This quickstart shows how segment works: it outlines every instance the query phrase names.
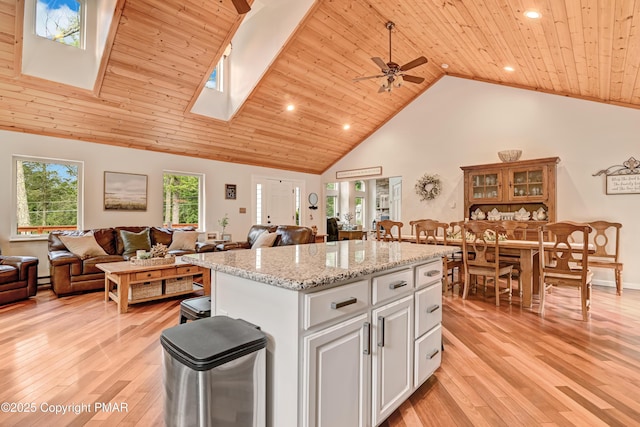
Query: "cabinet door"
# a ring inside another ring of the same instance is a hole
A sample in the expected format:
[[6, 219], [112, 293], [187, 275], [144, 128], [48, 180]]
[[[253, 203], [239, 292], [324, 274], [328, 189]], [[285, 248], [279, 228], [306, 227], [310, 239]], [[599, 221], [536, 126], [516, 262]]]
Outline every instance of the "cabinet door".
[[509, 199], [513, 201], [520, 201], [524, 202], [535, 201], [544, 201], [548, 199], [547, 178], [547, 166], [537, 166], [528, 168], [514, 168], [508, 170], [509, 182]]
[[304, 349], [303, 388], [305, 395], [303, 399], [303, 426], [333, 427], [338, 426], [366, 426], [370, 425], [370, 355], [370, 330], [369, 315], [366, 313], [320, 331], [304, 338]]
[[493, 170], [491, 171], [483, 171], [471, 172], [469, 175], [469, 200], [475, 203], [500, 202], [503, 198], [502, 189], [502, 174], [500, 170]]
[[372, 365], [372, 385], [373, 425], [377, 425], [389, 416], [412, 392], [413, 354], [413, 294], [372, 311]]

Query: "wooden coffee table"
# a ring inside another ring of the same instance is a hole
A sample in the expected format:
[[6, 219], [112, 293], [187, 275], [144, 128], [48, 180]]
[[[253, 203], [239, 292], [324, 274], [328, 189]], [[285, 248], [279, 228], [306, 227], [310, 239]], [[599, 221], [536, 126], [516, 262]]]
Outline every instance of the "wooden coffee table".
[[149, 266], [139, 266], [126, 261], [121, 262], [101, 263], [95, 266], [105, 272], [105, 301], [113, 300], [117, 303], [119, 313], [127, 313], [129, 304], [145, 302], [193, 293], [197, 288], [189, 290], [167, 294], [163, 292], [159, 295], [129, 301], [129, 289], [132, 284], [142, 283], [157, 280], [162, 280], [187, 276], [202, 276], [202, 284], [205, 296], [211, 294], [211, 276], [210, 269], [178, 261], [172, 264]]

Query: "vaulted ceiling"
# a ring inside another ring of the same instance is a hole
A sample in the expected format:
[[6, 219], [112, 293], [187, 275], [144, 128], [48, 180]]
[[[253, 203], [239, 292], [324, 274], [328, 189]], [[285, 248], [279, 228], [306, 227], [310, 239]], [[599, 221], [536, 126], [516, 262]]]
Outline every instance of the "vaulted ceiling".
[[[23, 0], [0, 0], [0, 128], [182, 155], [319, 174], [345, 155], [445, 74], [636, 108], [640, 107], [640, 1], [628, 0], [317, 0], [235, 116], [227, 122], [192, 114], [189, 109], [242, 20], [229, 0], [119, 0], [95, 91], [87, 91], [23, 75], [20, 71]], [[379, 81], [375, 79], [353, 83], [352, 78], [380, 72], [370, 57], [378, 56], [388, 61], [388, 34], [384, 24], [391, 19], [397, 25], [393, 33], [393, 61], [403, 64], [423, 54], [430, 62], [412, 70], [410, 74], [426, 78], [424, 84], [407, 83], [389, 93], [378, 93]], [[543, 18], [533, 21], [522, 15], [527, 8], [539, 11]], [[285, 111], [288, 103], [296, 104], [294, 112]]]

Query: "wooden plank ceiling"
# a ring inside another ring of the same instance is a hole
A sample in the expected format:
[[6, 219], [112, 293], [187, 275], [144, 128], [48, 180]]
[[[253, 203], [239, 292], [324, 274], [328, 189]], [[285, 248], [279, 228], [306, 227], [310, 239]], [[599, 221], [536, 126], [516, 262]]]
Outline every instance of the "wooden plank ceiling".
[[[192, 114], [188, 108], [242, 20], [228, 0], [119, 0], [102, 77], [94, 93], [22, 75], [16, 66], [20, 57], [21, 0], [0, 0], [0, 128], [176, 154], [320, 174], [346, 154], [445, 74], [638, 108], [640, 104], [640, 0], [400, 0], [318, 0], [234, 118], [229, 123]], [[388, 61], [388, 35], [384, 22], [394, 20], [393, 59], [401, 65], [423, 54], [430, 61], [409, 73], [426, 78], [423, 84], [407, 83], [389, 93], [377, 93], [379, 80], [352, 82], [353, 77], [377, 74], [379, 70], [370, 58], [377, 55]], [[531, 8], [543, 14], [540, 20], [525, 19], [523, 11]], [[291, 101], [297, 108], [289, 113], [284, 107]], [[516, 69], [512, 73], [502, 69], [508, 65]]]

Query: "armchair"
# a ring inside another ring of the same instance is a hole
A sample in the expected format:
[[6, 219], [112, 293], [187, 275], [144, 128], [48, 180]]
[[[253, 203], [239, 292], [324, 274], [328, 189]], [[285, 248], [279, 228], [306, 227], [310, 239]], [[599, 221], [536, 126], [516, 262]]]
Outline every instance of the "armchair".
[[38, 258], [29, 256], [4, 256], [0, 255], [0, 305], [6, 304], [28, 298], [35, 295], [37, 291], [37, 274]]

